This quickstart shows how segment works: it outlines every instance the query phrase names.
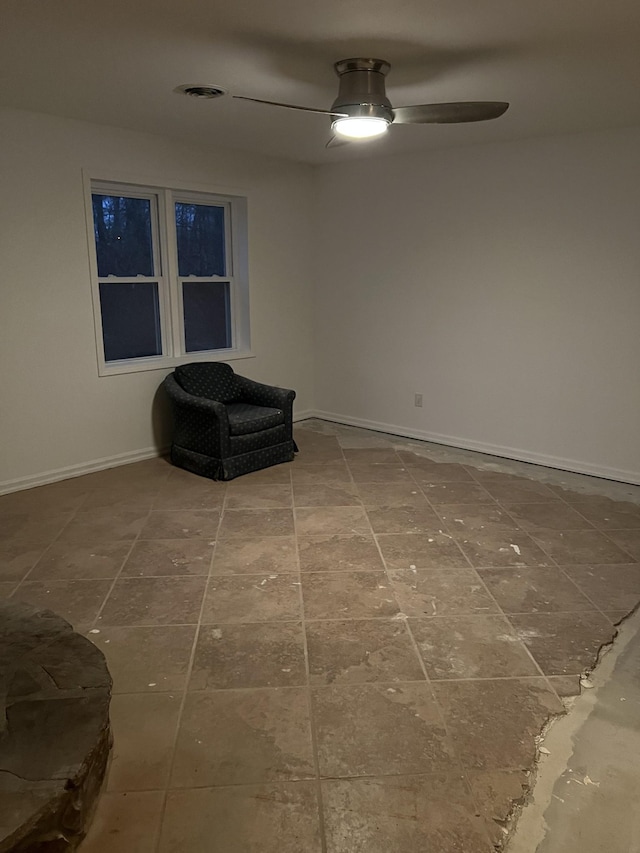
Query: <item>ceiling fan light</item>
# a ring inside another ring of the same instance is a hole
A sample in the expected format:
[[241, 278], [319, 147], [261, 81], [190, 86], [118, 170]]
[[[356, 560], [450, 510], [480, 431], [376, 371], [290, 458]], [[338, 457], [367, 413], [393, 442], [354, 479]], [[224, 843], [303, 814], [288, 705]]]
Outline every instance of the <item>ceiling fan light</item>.
[[363, 139], [372, 138], [384, 134], [391, 123], [385, 118], [372, 116], [362, 116], [360, 117], [353, 117], [337, 118], [332, 124], [332, 128], [334, 132], [342, 136], [352, 139]]

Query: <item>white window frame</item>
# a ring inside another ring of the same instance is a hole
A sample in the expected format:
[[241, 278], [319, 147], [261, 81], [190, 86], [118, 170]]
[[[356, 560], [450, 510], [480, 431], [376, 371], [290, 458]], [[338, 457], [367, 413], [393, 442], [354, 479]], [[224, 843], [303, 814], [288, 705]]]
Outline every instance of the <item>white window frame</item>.
[[[250, 305], [249, 301], [247, 193], [188, 185], [169, 186], [147, 181], [139, 182], [129, 177], [102, 177], [84, 170], [83, 179], [98, 372], [101, 376], [171, 368], [179, 364], [195, 361], [227, 361], [254, 357], [250, 344]], [[152, 277], [114, 278], [99, 278], [94, 230], [92, 196], [94, 192], [152, 199], [152, 229], [153, 255], [156, 275]], [[100, 282], [157, 282], [159, 303], [162, 350], [161, 355], [106, 362], [104, 352], [100, 292]], [[226, 247], [226, 276], [180, 277], [178, 271], [177, 242], [174, 206], [176, 202], [210, 204], [225, 207]], [[232, 344], [230, 348], [193, 352], [186, 352], [183, 305], [183, 282], [218, 281], [229, 282]]]

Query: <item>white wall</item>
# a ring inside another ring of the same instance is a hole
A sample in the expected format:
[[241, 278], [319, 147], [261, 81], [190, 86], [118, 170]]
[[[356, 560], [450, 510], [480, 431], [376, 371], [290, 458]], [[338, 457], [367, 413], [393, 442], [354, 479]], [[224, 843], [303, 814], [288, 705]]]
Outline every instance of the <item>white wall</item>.
[[[340, 164], [321, 168], [317, 211], [316, 306], [316, 405], [320, 411], [339, 420], [640, 483], [640, 130], [535, 140]], [[414, 408], [414, 393], [424, 394], [424, 409]]]
[[131, 459], [165, 443], [167, 438], [160, 406], [153, 398], [166, 370], [99, 378], [96, 361], [81, 168], [98, 170], [106, 177], [123, 173], [166, 183], [185, 181], [248, 190], [250, 198], [249, 222], [252, 343], [256, 358], [234, 362], [237, 372], [298, 390], [297, 411], [311, 408], [313, 368], [309, 263], [311, 232], [312, 168], [213, 148], [202, 139], [198, 145], [91, 124], [17, 111], [0, 113], [0, 491], [56, 477], [60, 468], [71, 472], [102, 460]]

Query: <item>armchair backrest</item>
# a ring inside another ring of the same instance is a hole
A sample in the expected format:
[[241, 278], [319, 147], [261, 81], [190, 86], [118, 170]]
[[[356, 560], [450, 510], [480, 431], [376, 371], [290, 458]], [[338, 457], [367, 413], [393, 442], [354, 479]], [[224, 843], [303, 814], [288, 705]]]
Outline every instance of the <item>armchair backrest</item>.
[[239, 401], [242, 395], [233, 370], [229, 365], [221, 362], [195, 362], [178, 366], [175, 371], [176, 380], [183, 390], [192, 395], [202, 397], [224, 403], [229, 403]]

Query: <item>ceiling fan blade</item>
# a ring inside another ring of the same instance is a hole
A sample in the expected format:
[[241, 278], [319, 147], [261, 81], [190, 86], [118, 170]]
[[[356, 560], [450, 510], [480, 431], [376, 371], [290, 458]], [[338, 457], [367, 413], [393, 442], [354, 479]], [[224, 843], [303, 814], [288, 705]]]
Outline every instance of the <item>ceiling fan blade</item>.
[[343, 145], [348, 144], [353, 141], [343, 136], [333, 135], [327, 142], [325, 145], [326, 149], [332, 148], [339, 147]]
[[233, 98], [264, 104], [282, 107], [297, 110], [339, 117], [348, 117], [347, 113], [342, 113], [329, 110], [325, 110], [301, 106], [267, 100], [260, 99], [243, 96], [238, 96], [234, 95]]
[[509, 105], [505, 102], [456, 102], [452, 103], [414, 105], [393, 109], [394, 117], [394, 123], [407, 124], [476, 122], [498, 118], [505, 113]]

